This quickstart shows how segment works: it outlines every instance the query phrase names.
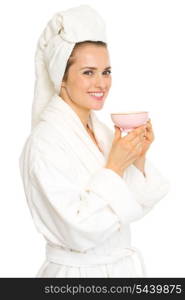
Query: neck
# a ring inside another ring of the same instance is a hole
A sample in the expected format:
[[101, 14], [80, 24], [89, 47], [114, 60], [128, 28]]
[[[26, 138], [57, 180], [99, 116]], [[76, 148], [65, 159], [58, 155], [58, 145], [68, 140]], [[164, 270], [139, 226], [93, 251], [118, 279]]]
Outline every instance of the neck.
[[88, 125], [89, 118], [90, 114], [90, 110], [84, 108], [78, 105], [72, 101], [72, 100], [66, 92], [66, 90], [64, 89], [62, 89], [60, 94], [59, 96], [73, 109], [80, 119], [82, 123], [86, 130], [89, 128]]

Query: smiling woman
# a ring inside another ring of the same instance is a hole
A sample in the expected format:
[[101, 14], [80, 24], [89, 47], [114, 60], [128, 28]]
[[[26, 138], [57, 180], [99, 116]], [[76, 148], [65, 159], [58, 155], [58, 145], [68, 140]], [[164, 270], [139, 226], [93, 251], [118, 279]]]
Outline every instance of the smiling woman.
[[35, 59], [36, 74], [35, 95], [32, 111], [32, 131], [26, 141], [20, 157], [20, 167], [26, 198], [36, 227], [46, 240], [46, 258], [36, 276], [41, 277], [141, 277], [146, 276], [140, 251], [131, 246], [130, 224], [146, 215], [168, 191], [168, 183], [162, 175], [146, 158], [146, 154], [153, 139], [153, 131], [151, 123], [135, 129], [126, 136], [122, 138], [120, 129], [116, 127], [114, 132], [98, 119], [95, 112], [102, 109], [111, 86], [111, 65], [107, 46], [104, 22], [97, 12], [89, 6], [82, 5], [63, 12], [57, 13], [47, 25], [38, 42]]
[[102, 109], [110, 88], [111, 86], [111, 71], [109, 55], [106, 43], [98, 41], [99, 42], [89, 41], [84, 41], [76, 44], [68, 61], [64, 75], [63, 80], [61, 87], [60, 94], [61, 98], [70, 105], [72, 109], [76, 112], [85, 128], [87, 128], [90, 112], [92, 110], [98, 110]]

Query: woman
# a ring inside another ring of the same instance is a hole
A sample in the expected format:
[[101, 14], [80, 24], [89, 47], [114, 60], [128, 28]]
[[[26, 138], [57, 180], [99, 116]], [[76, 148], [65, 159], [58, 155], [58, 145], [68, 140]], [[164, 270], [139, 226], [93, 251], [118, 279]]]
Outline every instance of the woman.
[[36, 56], [36, 81], [32, 120], [33, 129], [26, 142], [20, 158], [20, 170], [29, 207], [35, 224], [38, 230], [46, 238], [46, 258], [36, 277], [141, 277], [146, 276], [141, 255], [136, 248], [131, 247], [130, 223], [140, 219], [153, 208], [158, 201], [165, 196], [168, 190], [168, 183], [162, 175], [146, 158], [147, 151], [155, 138], [150, 120], [146, 125], [137, 128], [122, 138], [120, 129], [116, 127], [113, 133], [106, 125], [99, 121], [94, 111], [102, 109], [111, 85], [111, 69], [103, 20], [90, 6], [82, 5], [56, 15], [49, 23], [39, 40]]

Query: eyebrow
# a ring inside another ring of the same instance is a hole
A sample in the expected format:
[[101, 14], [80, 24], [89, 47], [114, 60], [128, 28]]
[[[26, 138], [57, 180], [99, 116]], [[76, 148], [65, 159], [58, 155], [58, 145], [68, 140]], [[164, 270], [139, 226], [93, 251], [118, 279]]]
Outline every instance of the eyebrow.
[[[89, 68], [87, 69], [97, 70], [97, 68], [96, 67], [86, 66], [80, 69], [80, 70], [85, 69]], [[104, 70], [111, 69], [111, 66], [109, 66], [104, 69]]]

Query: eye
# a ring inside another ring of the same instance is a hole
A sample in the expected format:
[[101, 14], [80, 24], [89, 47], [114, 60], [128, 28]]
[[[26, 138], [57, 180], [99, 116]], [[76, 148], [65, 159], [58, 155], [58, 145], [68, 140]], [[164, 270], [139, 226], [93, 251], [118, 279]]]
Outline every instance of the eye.
[[[111, 70], [107, 70], [105, 71], [104, 72], [105, 75], [110, 75], [111, 74]], [[107, 74], [107, 72], [108, 72], [108, 73]]]
[[[89, 70], [87, 71], [86, 71], [82, 74], [89, 75], [93, 74], [93, 71]], [[107, 70], [102, 73], [105, 75], [110, 75], [111, 74], [111, 70]]]
[[90, 72], [92, 75], [93, 72], [89, 70], [90, 71], [85, 71], [83, 74], [89, 75]]

